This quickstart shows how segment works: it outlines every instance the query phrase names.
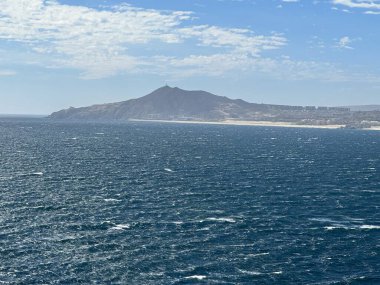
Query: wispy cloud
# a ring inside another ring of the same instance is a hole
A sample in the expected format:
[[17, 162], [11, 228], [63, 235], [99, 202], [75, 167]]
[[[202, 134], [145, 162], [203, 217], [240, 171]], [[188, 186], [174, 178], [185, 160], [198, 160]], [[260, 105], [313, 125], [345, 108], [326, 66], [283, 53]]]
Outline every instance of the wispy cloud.
[[231, 29], [214, 26], [202, 26], [186, 25], [192, 18], [192, 13], [185, 11], [164, 11], [138, 8], [128, 5], [122, 5], [97, 9], [80, 6], [63, 5], [53, 0], [1, 0], [0, 5], [0, 39], [21, 44], [37, 54], [41, 54], [50, 59], [49, 67], [62, 68], [72, 68], [81, 70], [85, 78], [101, 78], [124, 72], [137, 72], [149, 69], [156, 64], [153, 59], [162, 54], [157, 53], [149, 57], [136, 51], [156, 45], [175, 45], [179, 47], [187, 41], [196, 41], [199, 45], [203, 45], [216, 50], [232, 51], [253, 56], [258, 56], [266, 50], [279, 48], [286, 44], [286, 39], [279, 35], [255, 35], [252, 31], [243, 29]]
[[350, 46], [353, 41], [353, 40], [348, 37], [349, 36], [343, 36], [345, 37], [341, 37], [337, 42], [337, 43], [336, 47], [341, 48], [348, 49], [352, 49], [354, 48]]
[[183, 21], [190, 18], [190, 12], [161, 12], [153, 10], [144, 10], [128, 6], [113, 7], [109, 10], [97, 10], [79, 6], [62, 5], [54, 1], [32, 0], [1, 0], [0, 5], [0, 39], [22, 43], [27, 46], [36, 53], [47, 54], [51, 57], [53, 66], [68, 67], [76, 68], [84, 71], [87, 76], [101, 77], [108, 76], [123, 70], [134, 69], [139, 62], [127, 53], [128, 46], [132, 44], [145, 44], [152, 41], [159, 41], [165, 43], [180, 42], [179, 36], [174, 33], [173, 28], [177, 26]]
[[380, 11], [365, 11], [364, 14], [373, 15], [380, 15]]
[[182, 59], [168, 58], [162, 60], [174, 66], [180, 67], [181, 71], [175, 75], [180, 76], [208, 75], [219, 76], [231, 72], [241, 71], [248, 74], [253, 73], [267, 74], [274, 78], [294, 81], [305, 80], [333, 81], [341, 82], [350, 80], [345, 72], [332, 64], [310, 61], [304, 61], [294, 60], [288, 57], [283, 57], [271, 59], [271, 58], [250, 57], [245, 55], [232, 53], [230, 54], [216, 54], [208, 56], [199, 56], [193, 55]]
[[373, 14], [371, 13], [367, 13], [370, 12], [372, 10], [380, 10], [380, 1], [378, 0], [332, 0], [332, 1], [334, 4], [344, 6], [350, 8], [354, 8], [365, 9], [370, 10], [365, 12], [367, 14]]
[[216, 48], [225, 47], [233, 49], [236, 52], [258, 56], [262, 51], [280, 48], [286, 44], [286, 40], [283, 36], [279, 35], [264, 36], [260, 35], [258, 36], [253, 34], [250, 30], [244, 29], [229, 29], [212, 26], [194, 26], [187, 28], [183, 28], [179, 30], [182, 37], [187, 38], [197, 38], [201, 45], [210, 46]]
[[[54, 0], [0, 0], [0, 41], [5, 41], [22, 47], [28, 51], [21, 58], [27, 64], [36, 64], [49, 68], [68, 68], [81, 71], [82, 78], [89, 79], [103, 78], [126, 73], [155, 74], [184, 77], [189, 76], [216, 76], [249, 72], [266, 74], [270, 76], [291, 80], [310, 79], [330, 81], [342, 81], [351, 79], [331, 63], [297, 60], [276, 56], [268, 51], [282, 48], [288, 44], [287, 38], [282, 34], [270, 33], [266, 35], [256, 34], [253, 30], [206, 25], [194, 25], [192, 20], [195, 15], [188, 11], [168, 11], [138, 8], [127, 4], [117, 6], [93, 8], [81, 6], [64, 5]], [[343, 36], [336, 44], [343, 48], [351, 48], [352, 39]], [[15, 75], [12, 71], [0, 71], [0, 76]], [[16, 64], [21, 64], [19, 57]]]

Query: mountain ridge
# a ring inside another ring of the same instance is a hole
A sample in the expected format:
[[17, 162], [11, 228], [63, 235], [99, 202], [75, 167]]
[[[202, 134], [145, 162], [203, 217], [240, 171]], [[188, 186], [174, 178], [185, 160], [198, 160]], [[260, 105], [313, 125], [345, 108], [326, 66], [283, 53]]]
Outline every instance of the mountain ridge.
[[48, 118], [60, 120], [87, 120], [116, 121], [139, 120], [206, 121], [244, 120], [251, 121], [287, 122], [306, 125], [341, 125], [361, 128], [380, 124], [380, 111], [352, 111], [346, 107], [329, 107], [299, 106], [264, 104], [251, 103], [240, 99], [231, 99], [224, 96], [220, 96], [201, 90], [188, 91], [175, 87], [164, 86], [142, 97], [114, 103], [100, 104], [85, 107], [64, 109], [51, 114]]
[[240, 112], [252, 104], [240, 99], [230, 99], [224, 96], [220, 96], [201, 90], [188, 91], [175, 87], [164, 86], [140, 98], [119, 102], [93, 105], [88, 107], [71, 108], [52, 113], [49, 117], [56, 119], [112, 119], [116, 120], [139, 119], [176, 119], [180, 118], [187, 119], [206, 119], [219, 120], [227, 117], [233, 110]]

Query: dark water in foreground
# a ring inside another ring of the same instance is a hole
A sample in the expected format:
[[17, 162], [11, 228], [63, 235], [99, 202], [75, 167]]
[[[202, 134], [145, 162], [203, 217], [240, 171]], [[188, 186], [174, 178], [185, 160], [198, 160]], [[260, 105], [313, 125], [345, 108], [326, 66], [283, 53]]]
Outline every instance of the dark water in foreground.
[[337, 130], [324, 130], [251, 127], [133, 123], [121, 125], [91, 124], [57, 124], [36, 120], [0, 119], [0, 284], [380, 284], [380, 132]]

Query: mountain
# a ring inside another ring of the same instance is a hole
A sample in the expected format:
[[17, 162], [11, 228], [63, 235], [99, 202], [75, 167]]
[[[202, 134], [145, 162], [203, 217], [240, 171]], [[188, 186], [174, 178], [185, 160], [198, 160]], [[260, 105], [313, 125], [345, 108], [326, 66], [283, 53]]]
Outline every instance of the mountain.
[[93, 120], [113, 120], [146, 119], [169, 120], [175, 119], [194, 120], [220, 120], [228, 118], [234, 118], [247, 117], [251, 109], [251, 104], [242, 100], [233, 100], [226, 97], [219, 96], [203, 91], [188, 91], [175, 87], [164, 86], [143, 97], [116, 103], [97, 105], [79, 108], [71, 108], [53, 113], [50, 117], [56, 119], [72, 119], [76, 120], [80, 119]]
[[234, 120], [284, 122], [289, 122], [297, 124], [312, 125], [344, 125], [348, 127], [361, 128], [371, 126], [380, 126], [380, 111], [352, 111], [346, 107], [326, 107], [275, 105], [250, 103], [240, 99], [230, 99], [226, 97], [219, 96], [203, 91], [188, 91], [175, 87], [164, 86], [149, 94], [140, 98], [114, 103], [95, 105], [87, 107], [77, 108], [71, 108], [52, 113], [48, 118], [60, 120], [81, 120], [124, 121], [133, 119], [150, 120], [215, 121]]

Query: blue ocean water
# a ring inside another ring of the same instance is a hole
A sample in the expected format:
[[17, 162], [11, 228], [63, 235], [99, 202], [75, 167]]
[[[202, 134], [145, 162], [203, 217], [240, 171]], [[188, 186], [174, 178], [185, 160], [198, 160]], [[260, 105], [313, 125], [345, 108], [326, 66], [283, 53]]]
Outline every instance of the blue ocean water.
[[0, 284], [380, 284], [380, 132], [370, 131], [299, 129], [235, 126], [191, 125], [148, 123], [107, 124], [55, 123], [39, 119], [2, 119], [0, 125]]

